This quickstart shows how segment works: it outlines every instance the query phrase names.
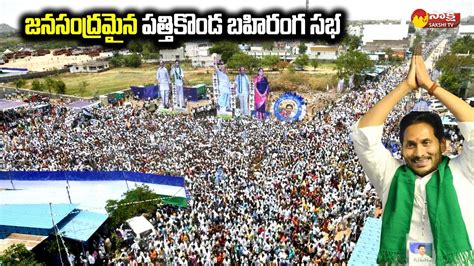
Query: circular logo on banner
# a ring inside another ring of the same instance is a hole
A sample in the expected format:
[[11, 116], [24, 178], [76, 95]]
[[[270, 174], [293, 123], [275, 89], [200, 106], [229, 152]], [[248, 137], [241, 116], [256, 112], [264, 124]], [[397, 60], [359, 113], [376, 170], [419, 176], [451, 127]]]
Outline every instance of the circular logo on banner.
[[421, 28], [425, 27], [428, 23], [429, 17], [429, 15], [425, 10], [421, 9], [417, 9], [412, 13], [411, 18], [413, 25], [417, 28]]
[[282, 121], [291, 122], [297, 121], [303, 119], [306, 113], [306, 106], [303, 97], [293, 92], [287, 92], [282, 95], [278, 98], [274, 104], [274, 113], [277, 119]]

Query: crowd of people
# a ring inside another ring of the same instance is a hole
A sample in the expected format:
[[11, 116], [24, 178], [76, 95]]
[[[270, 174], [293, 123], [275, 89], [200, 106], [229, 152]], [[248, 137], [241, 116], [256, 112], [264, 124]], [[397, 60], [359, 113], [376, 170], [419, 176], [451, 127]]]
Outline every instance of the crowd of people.
[[[116, 265], [137, 265], [141, 263], [171, 263], [175, 265], [253, 264], [287, 265], [292, 264], [303, 265], [347, 262], [368, 216], [374, 216], [374, 211], [380, 202], [373, 188], [368, 182], [352, 147], [350, 128], [362, 114], [395, 86], [406, 75], [407, 66], [389, 68], [378, 80], [364, 83], [359, 91], [350, 91], [315, 114], [314, 119], [306, 123], [287, 123], [270, 119], [264, 121], [245, 117], [228, 121], [219, 120], [215, 116], [193, 117], [185, 115], [166, 115], [137, 108], [121, 106], [94, 109], [88, 114], [74, 112], [60, 105], [54, 106], [48, 114], [7, 112], [2, 114], [5, 170], [99, 170], [104, 171], [121, 170], [160, 174], [184, 176], [191, 196], [187, 209], [162, 205], [150, 220], [158, 231], [145, 239], [135, 242], [114, 252], [104, 239], [84, 258], [94, 254]], [[388, 144], [398, 141], [396, 118], [407, 112], [406, 101], [397, 106], [386, 123], [383, 143]], [[452, 129], [450, 137], [457, 140], [457, 133]]]

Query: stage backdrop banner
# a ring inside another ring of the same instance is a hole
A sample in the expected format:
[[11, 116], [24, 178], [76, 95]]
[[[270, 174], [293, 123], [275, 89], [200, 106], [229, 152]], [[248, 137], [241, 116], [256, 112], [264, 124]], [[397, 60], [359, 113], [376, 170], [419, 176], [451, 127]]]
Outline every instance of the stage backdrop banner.
[[[0, 180], [23, 181], [80, 181], [84, 182], [97, 181], [127, 181], [141, 183], [145, 183], [157, 185], [162, 188], [158, 194], [162, 197], [163, 203], [185, 207], [187, 206], [187, 194], [188, 192], [185, 187], [185, 181], [183, 177], [175, 176], [170, 176], [124, 171], [6, 171], [4, 172], [0, 172]], [[180, 193], [176, 193], [176, 189], [179, 189]]]
[[139, 97], [139, 99], [146, 100], [150, 99], [151, 100], [155, 99], [160, 97], [159, 92], [159, 86], [157, 85], [150, 85], [146, 86], [131, 86], [131, 90], [134, 95]]

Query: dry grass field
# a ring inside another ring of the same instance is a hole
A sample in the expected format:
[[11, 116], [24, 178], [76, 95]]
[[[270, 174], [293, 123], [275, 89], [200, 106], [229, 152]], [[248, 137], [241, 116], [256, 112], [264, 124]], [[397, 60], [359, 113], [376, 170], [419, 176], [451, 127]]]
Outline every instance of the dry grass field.
[[[66, 94], [80, 96], [88, 97], [100, 95], [116, 91], [127, 89], [131, 86], [136, 86], [148, 84], [155, 84], [156, 65], [143, 65], [138, 68], [115, 68], [99, 73], [66, 73], [55, 76], [52, 78], [62, 80], [66, 85]], [[273, 91], [292, 91], [305, 92], [325, 90], [328, 84], [331, 88], [336, 83], [335, 74], [331, 64], [323, 64], [315, 71], [310, 67], [306, 67], [306, 71], [299, 71], [292, 73], [285, 71], [266, 72]], [[185, 85], [194, 85], [204, 83], [210, 85], [212, 84], [212, 76], [213, 70], [210, 68], [203, 68], [199, 69], [185, 69]], [[80, 89], [80, 85], [84, 80], [88, 84], [85, 91], [81, 96]], [[31, 89], [31, 85], [34, 79], [26, 80], [25, 88]], [[237, 72], [230, 72], [229, 76], [232, 81]], [[44, 79], [38, 79], [39, 81], [44, 82]], [[16, 86], [11, 82], [10, 86]]]

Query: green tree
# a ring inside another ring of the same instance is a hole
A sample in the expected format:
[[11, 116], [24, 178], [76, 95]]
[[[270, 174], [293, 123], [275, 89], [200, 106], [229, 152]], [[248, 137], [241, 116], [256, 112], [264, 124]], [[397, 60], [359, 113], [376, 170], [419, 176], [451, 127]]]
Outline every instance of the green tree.
[[139, 40], [133, 40], [129, 42], [127, 46], [130, 51], [130, 52], [137, 53], [141, 53], [143, 50], [143, 41]]
[[44, 85], [48, 90], [49, 93], [52, 93], [53, 91], [59, 94], [65, 94], [66, 92], [66, 84], [61, 80], [54, 79], [51, 77], [47, 77], [45, 80]]
[[301, 55], [306, 53], [308, 47], [303, 43], [300, 43], [298, 47], [298, 53]]
[[444, 72], [439, 78], [440, 85], [444, 88], [456, 95], [460, 96], [461, 95], [461, 91], [463, 87], [464, 80], [457, 74], [452, 72], [453, 71], [447, 71], [449, 72]]
[[264, 41], [263, 43], [262, 41], [262, 45], [261, 43], [263, 49], [265, 50], [269, 50], [269, 51], [273, 50], [274, 46], [274, 43], [271, 41]]
[[319, 64], [317, 60], [316, 59], [312, 59], [311, 61], [310, 59], [310, 64], [313, 68], [313, 70], [317, 70], [315, 69], [317, 68]]
[[359, 46], [360, 46], [362, 42], [361, 37], [354, 35], [352, 35], [346, 32], [346, 33], [343, 38], [341, 43], [345, 46], [347, 50], [357, 50]]
[[111, 225], [115, 227], [125, 222], [126, 220], [144, 213], [155, 213], [157, 208], [157, 203], [161, 202], [159, 201], [159, 195], [155, 193], [146, 185], [140, 185], [129, 191], [123, 194], [123, 198], [120, 200], [107, 200], [105, 208], [110, 219]]
[[110, 60], [110, 62], [111, 66], [116, 67], [120, 67], [124, 65], [124, 57], [121, 55], [117, 53], [116, 52]]
[[403, 61], [403, 59], [401, 57], [397, 56], [393, 56], [390, 59], [390, 63], [391, 61], [392, 65], [400, 65]]
[[470, 70], [474, 64], [474, 60], [472, 57], [464, 56], [458, 56], [453, 53], [448, 53], [450, 54], [443, 55], [437, 62], [435, 66], [443, 72], [439, 79], [441, 86], [445, 88], [456, 95], [463, 96], [463, 90], [467, 88], [467, 83], [471, 78], [470, 74]]
[[6, 249], [0, 257], [0, 266], [1, 264], [10, 265], [43, 265], [42, 263], [38, 262], [35, 258], [33, 253], [27, 249], [25, 245], [23, 244], [14, 244], [12, 245]]
[[304, 54], [297, 56], [297, 58], [293, 61], [294, 65], [304, 68], [308, 63], [309, 65], [309, 56], [305, 54]]
[[66, 92], [66, 84], [61, 80], [55, 80], [55, 92], [58, 94], [65, 94]]
[[260, 63], [260, 60], [254, 57], [241, 52], [235, 54], [228, 60], [227, 65], [230, 68], [236, 69], [240, 67], [241, 66], [243, 66], [250, 71], [258, 67]]
[[471, 53], [471, 55], [474, 51], [474, 40], [471, 36], [467, 35], [463, 37], [456, 40], [451, 46], [451, 53], [458, 54], [464, 54]]
[[393, 51], [391, 48], [386, 48], [384, 51], [387, 56], [388, 56], [388, 60], [391, 60], [394, 52]]
[[356, 50], [350, 50], [339, 57], [335, 62], [338, 75], [339, 78], [347, 78], [352, 75], [360, 75], [364, 72], [372, 68], [374, 64], [370, 59], [368, 55]]
[[134, 54], [129, 55], [125, 57], [125, 66], [129, 67], [138, 68], [142, 64], [141, 57], [138, 53], [134, 53]]
[[455, 54], [451, 53], [443, 55], [441, 58], [440, 57], [436, 64], [436, 68], [442, 70], [443, 72], [447, 71], [460, 72], [462, 71], [460, 70], [466, 67], [472, 66], [474, 62], [474, 58], [466, 56], [458, 56]]
[[142, 55], [144, 59], [159, 59], [160, 57], [159, 51], [152, 41], [147, 41], [143, 43], [143, 48]]
[[50, 93], [51, 93], [55, 90], [56, 86], [56, 84], [55, 80], [51, 77], [47, 77], [45, 80], [44, 85], [48, 91]]
[[43, 91], [44, 89], [44, 84], [39, 80], [33, 80], [32, 83], [32, 90], [39, 91]]
[[22, 88], [26, 85], [26, 81], [23, 79], [19, 79], [15, 81], [15, 85], [18, 90], [18, 88]]
[[221, 41], [214, 43], [212, 47], [208, 50], [211, 54], [214, 53], [219, 54], [221, 55], [221, 59], [226, 63], [233, 55], [239, 53], [240, 51], [238, 44], [234, 42], [228, 41]]
[[87, 90], [87, 88], [89, 85], [89, 83], [88, 82], [84, 80], [85, 81], [81, 81], [79, 85], [79, 93], [82, 97], [84, 95]]
[[277, 55], [265, 55], [261, 60], [262, 67], [263, 66], [269, 68], [273, 70], [273, 69], [277, 69], [277, 66], [280, 60], [280, 57]]

